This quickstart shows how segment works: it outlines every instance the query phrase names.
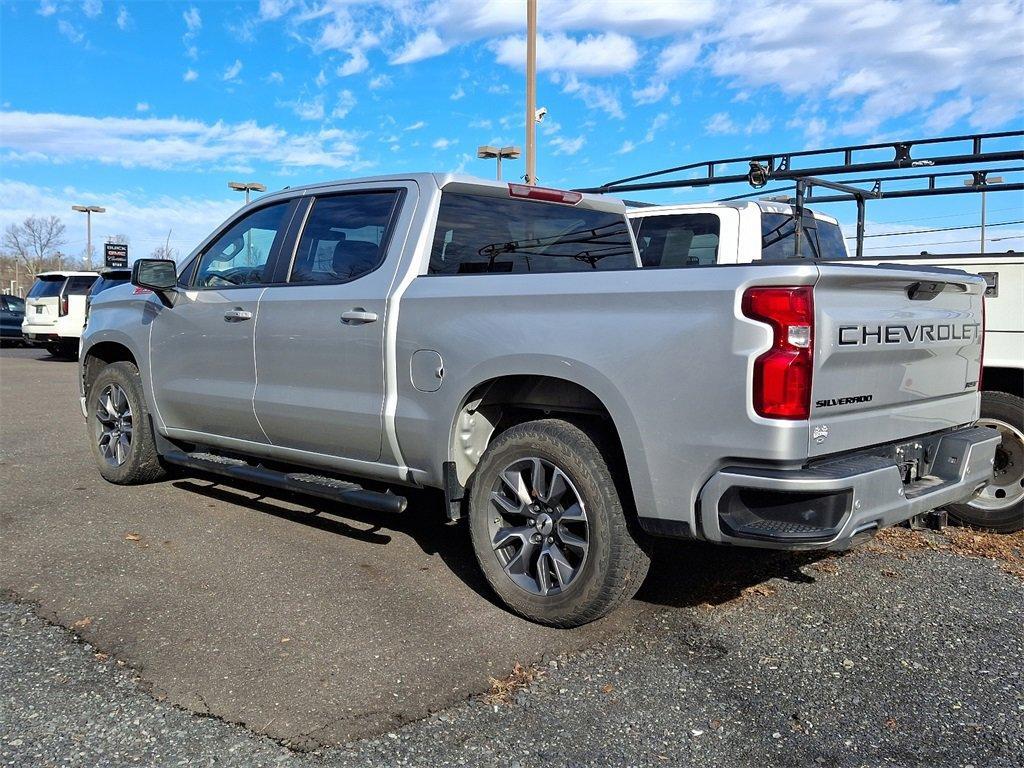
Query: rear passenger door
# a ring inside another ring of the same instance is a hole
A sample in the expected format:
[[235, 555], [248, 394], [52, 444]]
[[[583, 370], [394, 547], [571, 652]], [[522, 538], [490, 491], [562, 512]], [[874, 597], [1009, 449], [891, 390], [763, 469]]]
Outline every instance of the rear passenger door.
[[298, 215], [305, 218], [289, 259], [282, 259], [283, 272], [276, 276], [279, 284], [268, 288], [261, 298], [255, 343], [258, 380], [254, 404], [258, 418], [272, 444], [292, 449], [365, 461], [377, 461], [381, 455], [385, 385], [384, 336], [388, 297], [395, 280], [405, 233], [395, 232], [400, 210], [415, 199], [415, 186], [393, 185], [314, 197]]

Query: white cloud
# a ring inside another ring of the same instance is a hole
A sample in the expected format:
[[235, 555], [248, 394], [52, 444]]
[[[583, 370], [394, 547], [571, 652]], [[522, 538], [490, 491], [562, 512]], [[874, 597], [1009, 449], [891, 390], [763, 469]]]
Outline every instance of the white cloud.
[[463, 98], [466, 94], [463, 87], [460, 83], [454, 92], [448, 97], [452, 100], [459, 100]]
[[61, 34], [73, 43], [80, 44], [85, 41], [85, 36], [83, 32], [70, 22], [64, 19], [60, 19], [57, 24], [58, 30]]
[[142, 113], [150, 111], [150, 106], [148, 102], [138, 102], [135, 107], [136, 111]]
[[668, 124], [670, 117], [669, 113], [663, 112], [657, 114], [653, 119], [644, 137], [644, 142], [649, 143], [653, 142], [658, 132]]
[[392, 80], [387, 74], [380, 74], [371, 79], [368, 84], [369, 89], [374, 90], [382, 89], [392, 85]]
[[[537, 71], [573, 72], [584, 75], [605, 75], [629, 71], [638, 62], [639, 54], [633, 40], [615, 31], [596, 35], [588, 35], [581, 40], [577, 40], [562, 33], [537, 36]], [[525, 68], [526, 50], [525, 37], [515, 36], [502, 39], [492, 45], [499, 63], [518, 68]]]
[[673, 75], [691, 68], [696, 64], [701, 48], [701, 41], [697, 39], [691, 39], [672, 44], [661, 51], [658, 61], [658, 72], [662, 75]]
[[102, 14], [102, 0], [84, 0], [82, 7], [83, 13], [90, 18], [95, 18]]
[[196, 80], [199, 76], [198, 72], [190, 68], [183, 74], [183, 81], [188, 82], [192, 82]]
[[594, 85], [578, 79], [575, 74], [571, 74], [565, 79], [562, 92], [574, 95], [579, 98], [591, 109], [598, 109], [615, 118], [622, 119], [626, 116], [617, 95], [607, 87]]
[[432, 144], [432, 148], [440, 150], [446, 150], [450, 147], [457, 143], [455, 140], [441, 137], [435, 140]]
[[626, 154], [631, 152], [635, 150], [637, 146], [635, 142], [626, 139], [620, 147], [616, 152], [616, 154]]
[[266, 21], [275, 20], [279, 18], [289, 11], [294, 5], [293, 0], [260, 0], [259, 5], [259, 19]]
[[339, 119], [343, 118], [356, 106], [357, 100], [352, 91], [346, 89], [340, 92], [335, 107], [332, 112], [332, 117]]
[[284, 78], [282, 74], [278, 71], [272, 71], [264, 78], [265, 82], [269, 84], [279, 84], [284, 82]]
[[727, 112], [719, 112], [712, 115], [704, 124], [705, 133], [712, 135], [717, 135], [734, 134], [740, 130]]
[[195, 6], [192, 6], [187, 10], [182, 15], [189, 33], [196, 33], [201, 29], [202, 25], [201, 15], [199, 11]]
[[29, 161], [59, 164], [68, 162], [93, 163], [131, 168], [213, 170], [226, 167], [251, 167], [255, 162], [287, 167], [315, 167], [356, 169], [367, 165], [360, 157], [355, 134], [348, 131], [324, 128], [309, 133], [293, 134], [275, 125], [261, 125], [252, 120], [239, 123], [209, 123], [179, 118], [121, 118], [13, 111], [0, 113], [0, 162], [9, 163]]
[[318, 95], [311, 99], [298, 99], [291, 101], [278, 101], [277, 106], [289, 108], [299, 119], [309, 121], [318, 121], [323, 120], [325, 113], [324, 100], [322, 95]]
[[635, 103], [642, 105], [655, 103], [661, 100], [668, 92], [668, 86], [666, 82], [652, 79], [646, 87], [633, 91], [632, 94]]
[[748, 135], [764, 133], [770, 130], [772, 126], [771, 120], [761, 113], [756, 113], [744, 127], [744, 132]]
[[318, 74], [314, 80], [315, 83], [318, 88], [323, 88], [327, 82], [327, 78], [323, 69], [321, 69]]
[[57, 9], [56, 3], [52, 0], [41, 0], [37, 13], [44, 17], [48, 17], [56, 13]]
[[338, 76], [344, 77], [353, 75], [364, 71], [368, 68], [369, 64], [368, 60], [363, 50], [358, 48], [354, 48], [348, 60], [337, 69]]
[[119, 9], [116, 19], [116, 24], [121, 31], [128, 31], [132, 26], [132, 19], [126, 7], [123, 4]]
[[226, 68], [222, 76], [222, 80], [226, 82], [236, 82], [243, 67], [243, 63], [237, 58], [232, 64]]
[[389, 62], [394, 65], [407, 64], [440, 55], [447, 52], [450, 46], [443, 42], [435, 30], [430, 29], [420, 33], [406, 44]]
[[405, 131], [415, 131], [423, 128], [428, 124], [424, 121], [420, 120], [411, 124], [404, 128]]
[[[130, 243], [129, 253], [132, 259], [147, 256], [157, 247], [167, 242], [183, 257], [193, 249], [214, 229], [238, 209], [238, 200], [233, 198], [195, 198], [181, 195], [148, 197], [118, 190], [77, 189], [73, 187], [51, 188], [16, 181], [0, 180], [0, 228], [23, 220], [29, 215], [56, 216], [67, 220], [69, 198], [88, 204], [101, 204], [107, 209], [103, 217], [103, 231], [122, 233], [128, 236]], [[85, 252], [84, 224], [81, 229], [69, 230], [68, 251], [74, 253]]]
[[570, 138], [562, 136], [556, 136], [549, 140], [549, 144], [554, 148], [553, 155], [575, 155], [585, 145], [585, 136], [581, 135], [574, 138]]

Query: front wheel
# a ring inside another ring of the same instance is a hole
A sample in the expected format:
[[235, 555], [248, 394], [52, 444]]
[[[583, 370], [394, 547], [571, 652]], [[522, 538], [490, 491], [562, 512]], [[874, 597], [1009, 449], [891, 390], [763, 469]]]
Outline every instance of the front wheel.
[[137, 367], [129, 362], [115, 362], [102, 369], [90, 388], [87, 402], [88, 412], [88, 430], [92, 451], [101, 475], [110, 482], [123, 485], [142, 484], [160, 479], [166, 474], [158, 456], [150, 417], [143, 394], [141, 378]]
[[469, 501], [469, 522], [474, 551], [485, 577], [502, 601], [519, 615], [536, 622], [561, 627], [578, 626], [602, 617], [636, 593], [647, 572], [650, 560], [641, 535], [631, 532], [609, 463], [609, 450], [602, 450], [600, 439], [564, 421], [549, 419], [518, 424], [497, 436], [484, 454], [472, 478]]
[[1011, 533], [1024, 529], [1024, 399], [1008, 393], [992, 391], [981, 393], [981, 416], [977, 423], [997, 430], [1003, 438], [996, 450], [992, 481], [967, 502], [949, 506], [948, 513], [961, 523], [1002, 533]]

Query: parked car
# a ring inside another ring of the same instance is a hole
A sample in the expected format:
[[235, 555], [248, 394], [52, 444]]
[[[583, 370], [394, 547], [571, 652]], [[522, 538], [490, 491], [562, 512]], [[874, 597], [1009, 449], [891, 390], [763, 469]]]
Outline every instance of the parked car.
[[467, 516], [470, 539], [485, 578], [505, 604], [528, 619], [569, 627], [598, 618], [637, 591], [647, 572], [650, 534], [753, 547], [842, 550], [918, 513], [970, 496], [990, 479], [998, 433], [977, 426], [984, 280], [947, 272], [941, 280], [956, 290], [930, 291], [932, 272], [797, 261], [690, 270], [642, 270], [621, 200], [448, 174], [409, 174], [294, 188], [268, 195], [242, 209], [207, 238], [178, 270], [172, 261], [143, 259], [134, 264], [133, 289], [113, 289], [94, 298], [80, 361], [82, 407], [97, 468], [110, 483], [135, 484], [160, 479], [170, 465], [385, 511], [404, 511], [403, 485], [441, 488], [449, 518]]
[[22, 327], [25, 340], [30, 345], [45, 347], [51, 355], [73, 357], [77, 354], [80, 338], [85, 322], [86, 298], [97, 277], [96, 272], [68, 271], [51, 271], [38, 274], [34, 283], [26, 298], [26, 312]]
[[25, 314], [25, 300], [19, 297], [9, 294], [0, 294], [0, 342], [23, 344], [22, 324]]
[[[996, 453], [993, 480], [973, 498], [946, 508], [954, 518], [969, 525], [1008, 533], [1024, 529], [1024, 313], [1021, 309], [1021, 298], [1024, 294], [1024, 254], [1011, 252], [991, 254], [922, 254], [850, 259], [837, 219], [807, 210], [801, 256], [850, 264], [901, 265], [933, 271], [937, 268], [963, 270], [986, 279], [986, 324], [983, 371], [978, 384], [981, 390], [980, 423], [998, 430], [1003, 439]], [[793, 206], [770, 201], [750, 202], [726, 202], [646, 207], [631, 210], [629, 214], [645, 266], [656, 268], [718, 264], [746, 264], [794, 257]]]

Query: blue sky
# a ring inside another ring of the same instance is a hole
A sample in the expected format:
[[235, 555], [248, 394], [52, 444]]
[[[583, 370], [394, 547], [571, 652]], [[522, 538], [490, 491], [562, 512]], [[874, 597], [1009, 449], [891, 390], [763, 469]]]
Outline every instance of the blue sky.
[[[474, 158], [477, 144], [523, 144], [525, 3], [520, 0], [345, 2], [338, 0], [235, 2], [5, 1], [0, 3], [0, 227], [31, 214], [59, 214], [68, 225], [68, 253], [84, 249], [84, 223], [68, 210], [72, 203], [102, 203], [110, 211], [96, 219], [95, 240], [110, 234], [128, 235], [133, 256], [145, 255], [166, 239], [183, 254], [237, 207], [240, 197], [226, 189], [228, 179], [259, 180], [272, 189], [333, 178], [418, 170], [461, 170], [489, 177], [494, 165]], [[608, 1], [540, 0], [538, 103], [550, 110], [538, 133], [539, 183], [562, 187], [590, 185], [643, 171], [710, 158], [902, 138], [1017, 129], [1024, 123], [1024, 6], [1021, 2], [928, 0], [794, 3], [781, 0]], [[978, 223], [977, 195], [872, 205], [869, 216], [874, 233]], [[970, 248], [973, 230], [873, 241], [876, 254], [901, 243], [948, 243], [948, 249]], [[1023, 197], [1004, 193], [989, 198], [989, 222], [1024, 219]], [[1024, 227], [990, 229], [993, 249], [1024, 248]], [[709, 199], [708, 191], [648, 194], [659, 203]], [[522, 162], [508, 163], [506, 178], [522, 174]], [[852, 205], [828, 210], [849, 222]]]

